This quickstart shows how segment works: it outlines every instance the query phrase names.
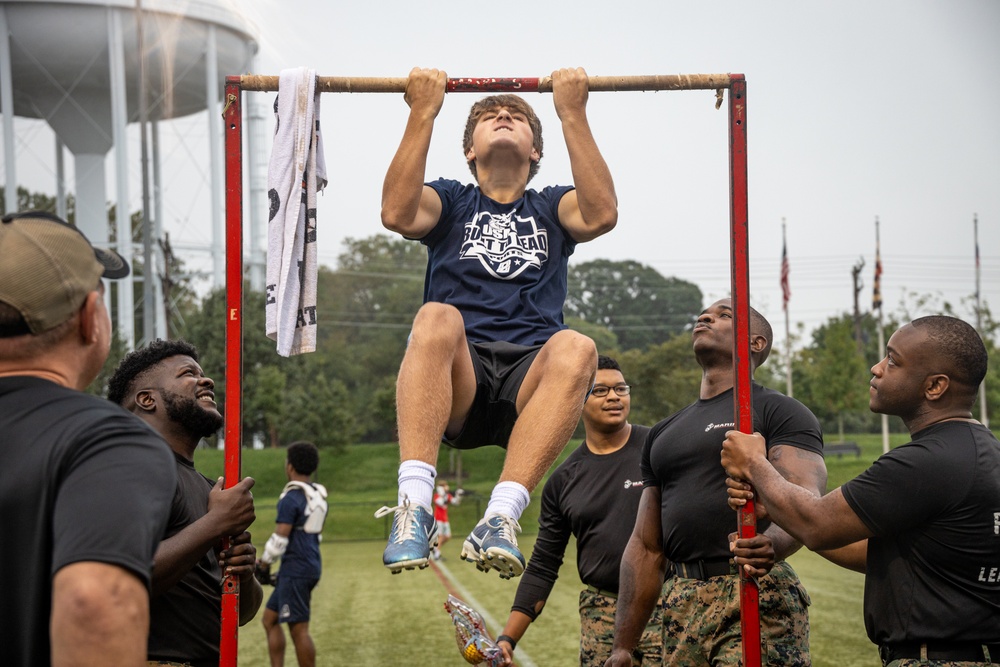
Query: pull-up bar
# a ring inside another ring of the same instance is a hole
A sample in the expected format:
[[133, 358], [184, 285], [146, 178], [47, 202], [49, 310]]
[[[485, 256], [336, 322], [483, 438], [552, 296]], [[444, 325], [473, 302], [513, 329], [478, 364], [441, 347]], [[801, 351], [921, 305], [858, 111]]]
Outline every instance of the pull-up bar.
[[[631, 91], [717, 90], [716, 109], [722, 104], [722, 89], [729, 89], [731, 288], [734, 315], [733, 350], [735, 427], [745, 433], [753, 433], [749, 329], [749, 280], [746, 115], [746, 83], [743, 74], [693, 74], [607, 77], [589, 77], [588, 90], [612, 92]], [[226, 77], [224, 119], [226, 123], [225, 143], [226, 193], [226, 334], [225, 485], [228, 489], [241, 479], [242, 363], [243, 235], [242, 109], [241, 91], [278, 91], [279, 76], [247, 75]], [[761, 667], [759, 593], [756, 582], [740, 570], [740, 594], [743, 664], [747, 667]], [[493, 78], [448, 78], [447, 92], [552, 92], [552, 78]], [[239, 601], [239, 581], [231, 575], [223, 581], [220, 667], [236, 666]], [[317, 91], [337, 93], [405, 93], [407, 78], [317, 77]], [[742, 539], [756, 536], [755, 503], [750, 499], [738, 514], [738, 533]]]
[[[589, 91], [608, 92], [641, 91], [663, 91], [708, 89], [713, 90], [730, 88], [733, 75], [727, 74], [696, 74], [684, 75], [591, 76], [588, 80]], [[552, 78], [547, 76], [538, 78], [508, 78], [484, 77], [448, 78], [446, 92], [522, 92], [552, 93]], [[408, 78], [350, 77], [317, 77], [317, 90], [326, 93], [405, 93]], [[244, 75], [239, 77], [240, 88], [245, 91], [278, 91], [279, 76]]]

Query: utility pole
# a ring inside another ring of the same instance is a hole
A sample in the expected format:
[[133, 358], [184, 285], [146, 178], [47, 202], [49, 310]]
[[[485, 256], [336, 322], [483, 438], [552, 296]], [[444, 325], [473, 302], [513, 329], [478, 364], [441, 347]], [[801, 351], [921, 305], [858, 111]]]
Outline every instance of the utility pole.
[[[976, 284], [975, 295], [976, 302], [977, 328], [981, 336], [983, 336], [982, 321], [982, 312], [980, 300], [980, 261], [978, 241], [978, 216], [974, 212], [974, 217], [975, 263], [975, 280]], [[989, 429], [989, 420], [987, 412], [986, 380], [985, 377], [979, 388], [980, 412], [980, 417], [979, 421]]]
[[165, 232], [162, 240], [157, 240], [164, 258], [163, 274], [159, 276], [162, 287], [163, 309], [165, 320], [166, 339], [172, 339], [170, 309], [171, 290], [173, 283], [170, 273], [171, 266], [173, 261], [173, 256], [169, 238], [169, 232]]

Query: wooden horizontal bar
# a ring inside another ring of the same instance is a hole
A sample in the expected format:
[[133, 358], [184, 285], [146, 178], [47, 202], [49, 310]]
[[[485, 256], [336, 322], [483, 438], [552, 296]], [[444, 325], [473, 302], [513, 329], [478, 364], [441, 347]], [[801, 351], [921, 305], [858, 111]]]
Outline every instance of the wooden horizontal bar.
[[[694, 74], [683, 75], [590, 76], [588, 86], [590, 91], [606, 92], [627, 91], [662, 91], [707, 89], [712, 90], [730, 88], [733, 74]], [[448, 78], [447, 92], [552, 92], [552, 77], [530, 78], [471, 77], [467, 78]], [[387, 78], [382, 77], [317, 77], [317, 87], [322, 92], [347, 93], [404, 93], [407, 81], [406, 77]], [[279, 76], [246, 74], [239, 77], [241, 90], [249, 91], [278, 91]]]

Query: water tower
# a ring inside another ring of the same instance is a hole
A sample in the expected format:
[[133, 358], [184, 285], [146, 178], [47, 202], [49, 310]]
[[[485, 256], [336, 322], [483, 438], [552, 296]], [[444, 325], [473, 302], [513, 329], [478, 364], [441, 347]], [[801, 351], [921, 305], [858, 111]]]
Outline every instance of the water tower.
[[[158, 201], [148, 211], [148, 191], [160, 195], [147, 176], [150, 163], [154, 180], [158, 172], [157, 123], [207, 110], [211, 211], [204, 211], [204, 219], [212, 225], [213, 272], [216, 286], [224, 282], [222, 119], [222, 93], [225, 75], [251, 71], [257, 48], [254, 28], [233, 9], [239, 5], [218, 0], [110, 0], [16, 1], [0, 0], [0, 112], [3, 122], [6, 203], [11, 208], [16, 205], [17, 167], [14, 146], [14, 116], [44, 119], [57, 136], [57, 194], [64, 214], [62, 148], [72, 153], [75, 178], [76, 223], [95, 244], [108, 245], [106, 159], [113, 150], [118, 251], [130, 261], [134, 253], [130, 240], [129, 165], [142, 164], [143, 208], [146, 214], [145, 245], [154, 247], [162, 221]], [[126, 126], [141, 122], [143, 155], [147, 154], [147, 137], [154, 138], [152, 154], [145, 162], [140, 155], [129, 155]], [[133, 290], [131, 281], [118, 288], [118, 313], [133, 313]], [[132, 317], [118, 317], [118, 332], [131, 348], [135, 335]], [[145, 303], [160, 303], [158, 279], [144, 283]], [[164, 335], [163, 317], [158, 318], [153, 332], [147, 328], [146, 335]], [[154, 269], [146, 274], [155, 276], [159, 262], [147, 253]], [[153, 309], [145, 308], [144, 324], [149, 327]], [[145, 83], [145, 100], [139, 94], [141, 81]], [[251, 163], [251, 191], [255, 177]]]

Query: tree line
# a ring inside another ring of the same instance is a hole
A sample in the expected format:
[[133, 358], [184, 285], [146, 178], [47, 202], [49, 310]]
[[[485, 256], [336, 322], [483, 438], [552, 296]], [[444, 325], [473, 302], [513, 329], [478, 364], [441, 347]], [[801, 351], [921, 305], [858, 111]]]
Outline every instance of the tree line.
[[[273, 447], [306, 438], [325, 448], [340, 448], [347, 444], [385, 442], [395, 440], [395, 378], [404, 353], [411, 322], [421, 304], [427, 253], [421, 244], [380, 233], [363, 239], [347, 239], [335, 269], [320, 267], [318, 279], [318, 352], [286, 359], [276, 355], [274, 342], [264, 335], [264, 294], [245, 289], [242, 374], [244, 444], [259, 440]], [[570, 266], [564, 316], [568, 326], [593, 338], [600, 352], [618, 358], [633, 389], [631, 422], [651, 425], [697, 399], [701, 373], [691, 351], [690, 330], [705, 305], [699, 286], [633, 261], [596, 260]], [[819, 417], [829, 440], [846, 432], [876, 432], [881, 418], [867, 410], [869, 370], [884, 354], [878, 349], [877, 320], [869, 313], [858, 316], [838, 312], [813, 331], [806, 342], [798, 335], [790, 359], [778, 345], [754, 378], [763, 385], [786, 391], [785, 370], [790, 363], [794, 395]], [[215, 390], [220, 405], [225, 406], [225, 347], [226, 304], [224, 290], [217, 290], [198, 300], [178, 258], [169, 258], [171, 279], [170, 334], [197, 345], [206, 374], [218, 381]], [[912, 295], [884, 324], [885, 341], [901, 323], [931, 312], [956, 315], [974, 323], [974, 315], [923, 295]], [[987, 308], [983, 314], [986, 346], [993, 361], [986, 380], [988, 413], [1000, 424], [1000, 365], [996, 341], [998, 328]], [[56, 208], [53, 198], [19, 189], [18, 210]], [[108, 375], [126, 351], [116, 338], [106, 368], [90, 390], [100, 394]], [[133, 214], [133, 240], [138, 239], [139, 217]], [[139, 276], [144, 274], [140, 255], [132, 267]], [[896, 432], [904, 430], [897, 417], [889, 423]], [[968, 302], [958, 306], [972, 313]]]
[[[276, 356], [274, 343], [264, 336], [264, 294], [248, 292], [244, 306], [244, 438], [259, 437], [272, 446], [307, 437], [328, 448], [356, 442], [383, 442], [395, 440], [395, 381], [412, 320], [421, 303], [426, 254], [422, 245], [382, 234], [346, 242], [336, 270], [320, 267], [318, 291], [318, 352], [288, 359]], [[633, 261], [594, 260], [571, 267], [564, 315], [568, 326], [592, 337], [601, 352], [617, 357], [633, 387], [632, 422], [653, 424], [698, 398], [701, 371], [691, 351], [690, 331], [705, 304], [698, 285], [660, 274], [654, 269]], [[883, 356], [877, 345], [877, 321], [868, 313], [859, 320], [844, 312], [831, 317], [788, 357], [776, 346], [755, 380], [785, 392], [785, 365], [791, 362], [794, 394], [819, 417], [830, 440], [834, 433], [878, 431], [880, 418], [867, 410], [869, 368]], [[182, 335], [201, 349], [205, 371], [217, 379], [224, 376], [225, 293], [217, 290], [187, 316]], [[1000, 376], [994, 364], [987, 382], [990, 410], [1000, 421]], [[901, 311], [885, 323], [885, 340], [911, 314]], [[988, 349], [996, 360], [995, 326], [989, 318]], [[935, 303], [933, 311], [954, 314], [953, 306]], [[926, 303], [918, 303], [920, 312], [932, 312]], [[903, 431], [902, 422], [894, 419], [892, 428]], [[224, 401], [224, 387], [215, 388]]]

